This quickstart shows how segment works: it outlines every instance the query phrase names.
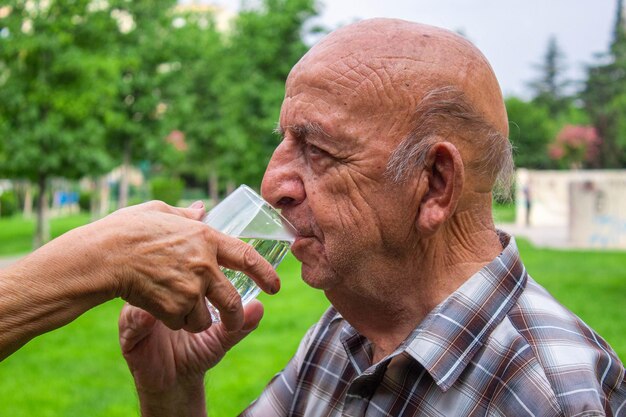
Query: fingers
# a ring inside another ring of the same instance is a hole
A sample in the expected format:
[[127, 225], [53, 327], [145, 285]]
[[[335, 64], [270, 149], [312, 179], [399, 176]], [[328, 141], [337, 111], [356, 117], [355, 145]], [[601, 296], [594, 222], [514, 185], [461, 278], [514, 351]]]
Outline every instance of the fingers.
[[[244, 324], [244, 312], [240, 296], [237, 291], [229, 281], [220, 269], [216, 267], [212, 272], [213, 278], [209, 280], [206, 294], [206, 298], [219, 310], [221, 321], [227, 330], [232, 331], [241, 329]], [[205, 304], [205, 311], [207, 309]]]
[[201, 220], [205, 216], [206, 212], [205, 206], [202, 201], [198, 200], [192, 204], [189, 208], [184, 208], [169, 206], [168, 204], [168, 211], [166, 212], [188, 218], [192, 220]]
[[244, 323], [242, 329], [242, 331], [249, 333], [257, 328], [264, 314], [264, 310], [263, 306], [261, 302], [257, 300], [253, 300], [249, 303], [248, 303], [244, 310]]
[[226, 352], [228, 350], [238, 343], [249, 334], [258, 327], [258, 325], [263, 316], [264, 311], [263, 306], [258, 300], [253, 300], [244, 307], [244, 319], [243, 326], [240, 330], [232, 331], [225, 330], [222, 335], [222, 344]]
[[227, 268], [242, 271], [256, 282], [262, 290], [269, 294], [276, 294], [280, 289], [280, 280], [276, 272], [270, 263], [266, 260], [250, 245], [238, 239], [220, 233], [216, 234], [218, 247], [217, 248], [217, 255], [218, 263]]
[[195, 202], [188, 208], [173, 207], [161, 201], [154, 200], [129, 208], [136, 210], [151, 210], [181, 216], [193, 220], [201, 220], [206, 213], [205, 204], [199, 200]]
[[190, 332], [197, 333], [205, 330], [210, 327], [212, 323], [212, 319], [207, 307], [206, 300], [203, 294], [198, 299], [191, 310], [184, 319], [184, 323], [183, 329]]
[[156, 322], [156, 318], [149, 313], [137, 307], [126, 304], [121, 311], [118, 324], [119, 328], [120, 345], [123, 353], [127, 353], [133, 350], [137, 344], [150, 334]]

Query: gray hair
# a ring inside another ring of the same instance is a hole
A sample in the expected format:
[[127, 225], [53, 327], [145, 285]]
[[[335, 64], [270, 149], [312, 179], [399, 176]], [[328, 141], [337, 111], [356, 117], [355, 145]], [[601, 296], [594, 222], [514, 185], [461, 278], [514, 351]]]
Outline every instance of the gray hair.
[[481, 147], [477, 158], [464, 162], [479, 175], [484, 175], [494, 179], [493, 194], [497, 198], [505, 200], [510, 199], [514, 170], [511, 144], [507, 138], [487, 122], [465, 98], [465, 94], [454, 87], [440, 87], [429, 92], [420, 102], [415, 111], [416, 117], [413, 129], [391, 154], [386, 169], [386, 176], [396, 182], [401, 182], [407, 179], [414, 169], [425, 165], [427, 153], [434, 144], [449, 137], [459, 138]]

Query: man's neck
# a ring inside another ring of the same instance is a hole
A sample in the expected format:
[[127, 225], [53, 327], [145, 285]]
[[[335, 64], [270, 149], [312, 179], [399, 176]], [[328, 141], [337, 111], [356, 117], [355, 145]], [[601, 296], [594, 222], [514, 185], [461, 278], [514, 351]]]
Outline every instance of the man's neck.
[[378, 272], [383, 286], [374, 292], [358, 288], [337, 288], [326, 292], [327, 297], [347, 321], [360, 333], [374, 344], [374, 364], [394, 351], [397, 347], [426, 316], [435, 307], [456, 290], [468, 279], [490, 262], [501, 252], [502, 248], [491, 218], [481, 219], [469, 212], [460, 211], [436, 235], [427, 240], [417, 243], [414, 257], [404, 262], [397, 262], [392, 265], [386, 265]]

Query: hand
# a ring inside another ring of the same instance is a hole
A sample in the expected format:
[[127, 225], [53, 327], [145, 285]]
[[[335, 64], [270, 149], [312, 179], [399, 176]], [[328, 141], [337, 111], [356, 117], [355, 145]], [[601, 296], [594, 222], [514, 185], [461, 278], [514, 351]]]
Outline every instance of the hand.
[[212, 321], [206, 305], [205, 296], [216, 306], [226, 329], [239, 330], [243, 324], [243, 312], [240, 296], [221, 271], [220, 265], [245, 272], [265, 291], [272, 294], [278, 291], [280, 284], [278, 277], [271, 265], [249, 245], [236, 238], [218, 232], [199, 221], [204, 214], [203, 205], [199, 208], [179, 209], [155, 201], [121, 210], [102, 220], [101, 229], [116, 231], [107, 250], [105, 265], [115, 277], [116, 294], [133, 305], [148, 311], [170, 328], [199, 332], [209, 327]]
[[163, 416], [174, 415], [179, 416], [204, 415], [205, 411], [203, 378], [206, 371], [219, 362], [228, 350], [256, 328], [263, 314], [262, 304], [255, 300], [246, 306], [243, 326], [240, 330], [230, 331], [221, 323], [217, 323], [205, 331], [198, 333], [190, 333], [183, 330], [173, 331], [145, 311], [129, 305], [125, 306], [120, 314], [119, 331], [121, 348], [135, 381], [139, 395], [143, 416]]
[[205, 300], [205, 296], [219, 309], [225, 330], [238, 330], [244, 325], [244, 315], [239, 295], [220, 270], [219, 265], [242, 271], [254, 279], [265, 292], [274, 293], [278, 291], [280, 283], [274, 269], [249, 244], [217, 232], [199, 221], [205, 214], [202, 202], [187, 209], [171, 207], [164, 203], [155, 201], [120, 210], [96, 222], [72, 230], [47, 244], [0, 272], [0, 318], [0, 361], [35, 336], [67, 324], [89, 309], [119, 295], [135, 306], [144, 308], [171, 328], [201, 331], [212, 324]]

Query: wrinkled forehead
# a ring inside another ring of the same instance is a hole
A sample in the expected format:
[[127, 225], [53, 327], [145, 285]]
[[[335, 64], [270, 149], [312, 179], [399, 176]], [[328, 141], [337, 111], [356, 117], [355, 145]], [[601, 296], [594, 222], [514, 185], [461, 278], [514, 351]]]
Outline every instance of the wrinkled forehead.
[[353, 101], [347, 101], [346, 106], [358, 101], [360, 109], [370, 108], [385, 112], [392, 112], [406, 107], [414, 108], [425, 94], [438, 87], [455, 87], [466, 94], [466, 98], [483, 116], [487, 121], [504, 134], [508, 134], [508, 125], [501, 92], [493, 71], [484, 56], [471, 43], [460, 36], [444, 29], [393, 19], [373, 19], [344, 27], [330, 34], [316, 45], [298, 62], [289, 75], [286, 87], [288, 96], [300, 93], [304, 88], [324, 89]]
[[414, 108], [417, 104], [413, 95], [408, 93], [413, 88], [411, 77], [404, 77], [402, 70], [389, 71], [389, 59], [376, 59], [358, 54], [349, 54], [338, 59], [313, 61], [309, 64], [299, 63], [290, 74], [286, 87], [286, 94], [281, 111], [281, 125], [316, 123], [322, 126], [326, 133], [338, 139], [349, 137], [361, 142], [386, 142], [388, 147], [396, 144], [409, 133]]

